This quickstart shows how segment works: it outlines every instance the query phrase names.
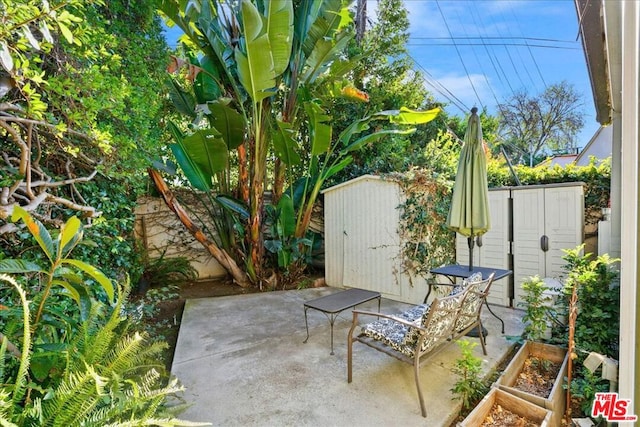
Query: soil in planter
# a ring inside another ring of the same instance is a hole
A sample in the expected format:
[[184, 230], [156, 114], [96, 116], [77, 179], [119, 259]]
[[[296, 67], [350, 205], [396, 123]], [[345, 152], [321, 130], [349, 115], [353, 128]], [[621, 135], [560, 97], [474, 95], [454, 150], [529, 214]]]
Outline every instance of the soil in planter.
[[486, 417], [480, 427], [538, 427], [541, 425], [528, 419], [503, 408], [501, 405], [495, 404], [492, 408], [490, 412]]
[[561, 368], [562, 364], [553, 362], [547, 359], [540, 358], [535, 356], [530, 356], [525, 360], [523, 368], [516, 381], [513, 388], [538, 396], [545, 398], [549, 396], [553, 387], [556, 378]]

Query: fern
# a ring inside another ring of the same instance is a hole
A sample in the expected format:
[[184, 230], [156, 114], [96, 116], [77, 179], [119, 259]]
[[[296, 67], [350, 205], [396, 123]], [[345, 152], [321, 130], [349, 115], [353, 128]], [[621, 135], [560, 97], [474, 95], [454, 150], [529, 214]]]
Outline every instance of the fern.
[[[161, 342], [149, 344], [148, 334], [131, 331], [129, 322], [122, 314], [122, 302], [126, 296], [126, 289], [118, 289], [120, 297], [113, 307], [103, 303], [92, 297], [90, 282], [82, 282], [79, 275], [63, 269], [54, 281], [50, 275], [45, 290], [30, 286], [37, 291], [31, 302], [37, 306], [36, 321], [32, 321], [26, 293], [15, 278], [0, 273], [0, 282], [8, 282], [17, 292], [20, 303], [0, 312], [3, 328], [0, 335], [0, 426], [39, 427], [53, 427], [125, 425], [193, 426], [205, 424], [185, 422], [174, 418], [174, 408], [166, 407], [166, 399], [182, 390], [175, 379], [167, 382], [162, 363], [156, 358], [167, 345]], [[95, 268], [66, 257], [64, 263], [77, 267], [100, 284], [110, 300], [115, 295], [110, 281]], [[69, 239], [77, 245], [81, 235], [78, 221], [67, 222], [67, 228], [61, 232], [58, 244]], [[17, 275], [36, 268], [19, 260], [4, 260], [4, 270]], [[43, 227], [38, 227], [36, 237], [41, 237], [40, 247], [49, 255], [53, 240]], [[62, 294], [62, 288], [70, 294], [76, 293], [74, 298], [78, 304], [68, 311], [69, 297]], [[22, 211], [20, 218], [27, 222], [31, 221], [29, 214]]]
[[[5, 281], [15, 288], [20, 298], [22, 304], [23, 322], [22, 348], [20, 361], [12, 389], [11, 395], [11, 403], [7, 409], [7, 418], [12, 419], [16, 409], [21, 408], [23, 399], [27, 391], [27, 382], [31, 351], [30, 313], [26, 295], [24, 291], [12, 277], [4, 274], [0, 274], [0, 280]], [[7, 346], [6, 337], [3, 343], [3, 349]], [[3, 356], [2, 362], [3, 364], [5, 359]]]

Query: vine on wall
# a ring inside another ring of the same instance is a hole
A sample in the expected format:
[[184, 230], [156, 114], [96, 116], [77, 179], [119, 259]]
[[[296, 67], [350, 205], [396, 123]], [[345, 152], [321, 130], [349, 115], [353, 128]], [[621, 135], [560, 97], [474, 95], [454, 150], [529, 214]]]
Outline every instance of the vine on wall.
[[439, 178], [430, 171], [414, 169], [404, 174], [394, 174], [389, 177], [398, 181], [403, 191], [404, 201], [398, 208], [401, 209], [399, 231], [402, 244], [401, 253], [403, 269], [412, 276], [418, 276], [427, 277], [430, 269], [446, 264], [455, 263], [455, 233], [448, 229], [445, 224], [450, 205], [451, 187], [452, 183]]

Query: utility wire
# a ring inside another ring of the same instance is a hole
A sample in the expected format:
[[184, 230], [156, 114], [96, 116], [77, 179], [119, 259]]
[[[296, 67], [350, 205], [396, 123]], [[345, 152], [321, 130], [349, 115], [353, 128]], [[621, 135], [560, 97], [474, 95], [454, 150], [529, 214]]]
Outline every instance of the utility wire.
[[475, 43], [471, 42], [465, 43], [456, 43], [454, 40], [450, 43], [439, 43], [435, 42], [419, 43], [409, 41], [406, 45], [415, 46], [477, 46], [482, 45], [497, 46], [501, 46], [505, 47], [510, 46], [526, 47], [543, 48], [551, 49], [568, 50], [579, 50], [579, 47], [571, 47], [542, 45], [538, 45], [525, 43], [480, 43], [482, 42]]
[[[525, 42], [527, 45], [527, 49], [530, 56], [534, 64], [538, 74], [542, 82], [545, 89], [547, 88], [547, 85], [542, 74], [538, 63], [535, 57], [532, 52], [531, 48], [526, 40]], [[511, 12], [516, 22], [520, 34], [524, 35], [520, 21], [518, 17], [515, 13], [513, 8], [510, 8]]]
[[424, 74], [428, 84], [435, 90], [441, 94], [453, 104], [457, 107], [465, 114], [470, 110], [466, 105], [441, 83], [430, 74], [428, 70], [421, 65], [411, 54], [407, 53], [407, 54], [417, 66], [421, 69]]
[[[470, 76], [464, 61], [456, 43], [454, 40], [454, 45], [459, 58], [466, 74], [472, 88], [480, 105], [483, 105], [481, 100]], [[449, 26], [441, 7], [439, 0], [436, 0], [436, 4], [441, 15], [444, 23], [447, 29], [449, 36], [452, 37], [452, 33]]]

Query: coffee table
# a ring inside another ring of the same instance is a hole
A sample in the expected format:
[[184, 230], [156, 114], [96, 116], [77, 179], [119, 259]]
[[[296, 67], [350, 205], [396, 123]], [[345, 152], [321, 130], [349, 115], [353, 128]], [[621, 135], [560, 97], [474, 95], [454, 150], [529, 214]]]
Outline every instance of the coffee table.
[[354, 288], [342, 291], [308, 301], [304, 303], [304, 311], [307, 336], [303, 343], [307, 342], [309, 338], [309, 332], [307, 316], [307, 311], [309, 308], [317, 310], [323, 313], [329, 318], [331, 329], [331, 355], [334, 355], [333, 344], [333, 332], [335, 320], [341, 312], [347, 309], [372, 300], [378, 298], [378, 311], [380, 311], [381, 294], [378, 292]]

